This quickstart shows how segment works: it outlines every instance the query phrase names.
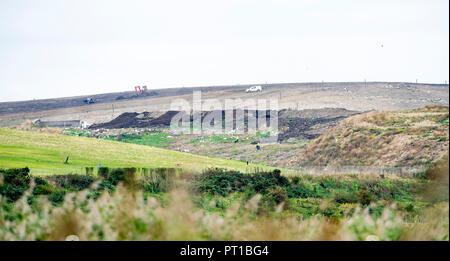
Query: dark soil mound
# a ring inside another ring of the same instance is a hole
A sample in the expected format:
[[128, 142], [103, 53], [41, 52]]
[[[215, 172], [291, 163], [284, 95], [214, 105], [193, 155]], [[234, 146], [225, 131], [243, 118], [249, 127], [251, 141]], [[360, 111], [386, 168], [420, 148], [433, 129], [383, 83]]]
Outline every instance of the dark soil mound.
[[148, 112], [139, 113], [135, 112], [131, 113], [127, 112], [120, 115], [116, 118], [109, 122], [91, 125], [89, 128], [92, 129], [106, 128], [107, 129], [130, 128], [137, 127], [135, 128], [158, 127], [169, 127], [172, 117], [176, 115], [179, 111], [168, 111], [162, 115], [158, 117], [152, 117], [150, 113]]
[[[283, 141], [290, 138], [301, 137], [307, 139], [315, 139], [329, 129], [337, 125], [344, 118], [361, 113], [356, 111], [351, 111], [344, 109], [324, 108], [326, 109], [314, 109], [298, 111], [296, 110], [284, 110], [278, 111], [278, 127], [280, 132], [278, 140]], [[169, 127], [171, 123], [172, 118], [180, 112], [178, 111], [168, 111], [157, 117], [152, 116], [151, 112], [135, 113], [124, 113], [119, 116], [110, 122], [93, 125], [89, 129], [107, 128], [109, 129], [120, 128], [135, 128]], [[248, 125], [248, 114], [255, 115], [265, 114], [268, 126], [270, 123], [270, 111], [251, 111], [245, 110], [240, 113], [234, 110], [233, 117], [233, 126], [236, 126], [237, 115], [244, 116], [243, 122]], [[206, 111], [201, 113], [201, 118], [203, 123], [205, 118], [212, 113], [221, 113], [223, 119], [225, 119], [226, 111]], [[190, 120], [192, 123], [194, 116], [190, 115]], [[221, 126], [225, 127], [225, 121], [223, 121]]]
[[315, 139], [325, 132], [338, 124], [343, 119], [353, 115], [359, 114], [362, 112], [348, 110], [340, 108], [326, 108], [322, 109], [311, 109], [298, 111], [294, 110], [282, 110], [279, 114], [279, 127], [282, 132], [278, 138], [280, 141], [295, 137], [301, 137], [307, 139]]

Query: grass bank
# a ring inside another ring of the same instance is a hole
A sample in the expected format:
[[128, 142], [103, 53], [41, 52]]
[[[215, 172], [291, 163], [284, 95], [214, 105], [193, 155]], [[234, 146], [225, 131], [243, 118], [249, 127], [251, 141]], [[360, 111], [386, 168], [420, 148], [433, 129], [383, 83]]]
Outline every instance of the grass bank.
[[[231, 169], [237, 169], [244, 171], [249, 168], [270, 168], [265, 166], [253, 164], [247, 165], [243, 162], [212, 158], [147, 146], [121, 142], [99, 139], [64, 135], [40, 132], [24, 131], [0, 128], [0, 168], [21, 168], [27, 166], [32, 169], [36, 168], [42, 170], [48, 169], [51, 174], [51, 169], [78, 170], [88, 167], [96, 167], [100, 164], [110, 167], [133, 167], [166, 168], [176, 167], [191, 170], [199, 170], [211, 167], [221, 167]], [[69, 164], [64, 164], [67, 156], [69, 156]]]

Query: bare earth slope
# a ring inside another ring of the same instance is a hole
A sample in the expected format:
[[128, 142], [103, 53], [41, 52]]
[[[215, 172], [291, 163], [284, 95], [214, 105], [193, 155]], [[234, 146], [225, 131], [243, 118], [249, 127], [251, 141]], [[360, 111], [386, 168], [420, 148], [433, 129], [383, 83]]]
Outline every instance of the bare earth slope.
[[350, 165], [399, 166], [408, 166], [426, 164], [437, 160], [447, 153], [449, 148], [449, 107], [430, 106], [425, 108], [416, 110], [391, 112], [372, 112], [347, 118], [342, 121], [339, 125], [331, 129], [320, 137], [311, 142], [294, 157], [287, 160], [283, 164], [294, 167], [301, 166]]

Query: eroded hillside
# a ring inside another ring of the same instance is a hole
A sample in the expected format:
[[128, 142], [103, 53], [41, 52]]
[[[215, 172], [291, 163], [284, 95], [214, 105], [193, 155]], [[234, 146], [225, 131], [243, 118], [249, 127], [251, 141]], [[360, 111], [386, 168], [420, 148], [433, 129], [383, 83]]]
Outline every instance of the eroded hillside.
[[422, 109], [392, 112], [371, 112], [344, 119], [341, 123], [307, 145], [294, 157], [283, 162], [288, 166], [325, 165], [365, 165], [388, 166], [407, 166], [428, 164], [439, 159], [449, 151], [449, 108], [442, 106], [428, 106]]

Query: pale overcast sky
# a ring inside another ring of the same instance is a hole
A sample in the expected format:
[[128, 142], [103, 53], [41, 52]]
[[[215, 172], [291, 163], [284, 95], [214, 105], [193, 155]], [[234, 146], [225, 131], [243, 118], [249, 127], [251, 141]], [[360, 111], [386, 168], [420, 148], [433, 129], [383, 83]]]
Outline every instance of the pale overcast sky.
[[309, 0], [305, 1], [271, 0], [139, 1], [85, 0], [42, 0], [36, 1], [0, 0], [0, 101], [7, 101], [57, 97], [133, 90], [135, 85], [146, 85], [152, 88], [260, 83], [327, 81], [396, 81], [443, 83], [449, 79], [449, 0], [399, 1], [363, 1]]

